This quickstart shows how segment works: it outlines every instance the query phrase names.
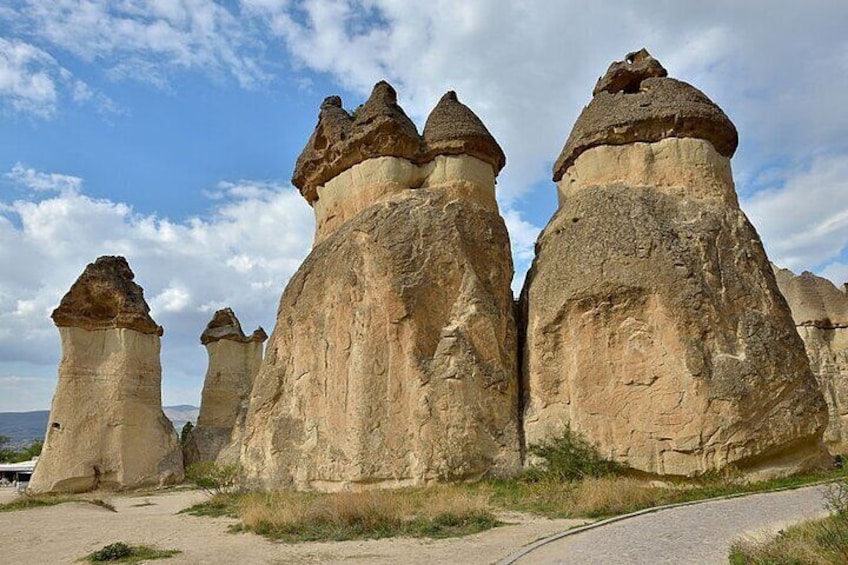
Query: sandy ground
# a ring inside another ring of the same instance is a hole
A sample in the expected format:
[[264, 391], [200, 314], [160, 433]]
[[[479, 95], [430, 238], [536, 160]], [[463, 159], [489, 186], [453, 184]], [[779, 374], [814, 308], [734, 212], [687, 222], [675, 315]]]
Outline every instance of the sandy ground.
[[[548, 520], [520, 514], [511, 514], [501, 518], [512, 524], [471, 536], [441, 540], [399, 538], [379, 540], [321, 543], [282, 544], [248, 533], [228, 534], [227, 527], [236, 521], [225, 518], [196, 517], [178, 514], [180, 510], [204, 500], [206, 495], [196, 490], [138, 496], [102, 496], [116, 507], [116, 512], [86, 503], [68, 503], [55, 506], [0, 513], [0, 561], [47, 564], [72, 563], [81, 557], [110, 543], [121, 541], [132, 544], [151, 544], [163, 549], [180, 549], [183, 553], [161, 564], [240, 564], [388, 563], [419, 564], [440, 563], [487, 564], [496, 562], [535, 540], [582, 523], [578, 520]], [[8, 501], [15, 496], [10, 489], [1, 489], [0, 503]]]

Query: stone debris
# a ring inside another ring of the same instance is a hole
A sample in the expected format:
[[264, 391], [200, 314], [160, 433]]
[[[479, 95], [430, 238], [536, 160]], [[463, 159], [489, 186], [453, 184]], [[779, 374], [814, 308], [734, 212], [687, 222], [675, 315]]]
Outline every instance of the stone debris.
[[59, 330], [62, 346], [62, 358], [44, 446], [29, 487], [33, 493], [80, 492], [96, 489], [118, 490], [177, 483], [183, 480], [183, 459], [177, 435], [161, 408], [160, 327], [150, 317], [142, 288], [133, 281], [134, 276], [125, 258], [104, 256], [89, 264], [53, 312], [53, 319]]
[[753, 476], [784, 474], [819, 465], [827, 459], [820, 437], [827, 420], [826, 407], [758, 236], [738, 206], [729, 160], [737, 145], [736, 129], [723, 112], [696, 88], [666, 76], [662, 66], [644, 50], [613, 66], [597, 85], [592, 102], [583, 110], [554, 168], [560, 207], [538, 239], [536, 256], [520, 297], [527, 330], [523, 348], [524, 431], [528, 445], [558, 437], [566, 426], [583, 434], [604, 453], [639, 471], [662, 475], [690, 475], [734, 466]]
[[517, 347], [510, 286], [513, 272], [508, 235], [494, 196], [495, 177], [504, 163], [503, 152], [477, 117], [450, 92], [443, 97], [429, 119], [422, 138], [396, 102], [395, 90], [381, 81], [363, 107], [346, 117], [337, 96], [325, 100], [316, 129], [298, 161], [292, 181], [316, 210], [316, 244], [283, 293], [274, 330], [250, 400], [241, 463], [250, 481], [272, 488], [290, 486], [328, 491], [418, 485], [440, 480], [462, 480], [513, 473], [519, 469]]
[[216, 311], [200, 338], [201, 343], [207, 347], [208, 363], [197, 424], [192, 430], [183, 449], [186, 465], [201, 461], [212, 461], [224, 464], [237, 462], [237, 453], [227, 449], [233, 443], [239, 445], [243, 429], [236, 423], [243, 425], [249, 397], [257, 373], [262, 361], [264, 343], [268, 336], [260, 326], [250, 337], [245, 335], [235, 314], [229, 307]]
[[829, 408], [829, 422], [824, 434], [825, 445], [832, 454], [848, 454], [848, 300], [844, 288], [840, 290], [830, 281], [806, 271], [796, 276], [792, 271], [773, 266], [779, 288], [789, 304], [797, 330], [803, 341], [810, 363]]

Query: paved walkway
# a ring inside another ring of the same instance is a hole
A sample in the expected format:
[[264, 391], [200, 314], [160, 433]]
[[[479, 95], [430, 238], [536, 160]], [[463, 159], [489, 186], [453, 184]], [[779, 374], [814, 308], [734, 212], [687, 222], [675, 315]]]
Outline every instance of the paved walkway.
[[730, 545], [742, 536], [772, 534], [791, 524], [825, 515], [823, 494], [825, 486], [816, 486], [774, 493], [753, 495], [727, 500], [710, 502], [664, 510], [627, 519], [563, 538], [540, 547], [516, 562], [521, 565], [532, 564], [637, 564], [727, 564]]

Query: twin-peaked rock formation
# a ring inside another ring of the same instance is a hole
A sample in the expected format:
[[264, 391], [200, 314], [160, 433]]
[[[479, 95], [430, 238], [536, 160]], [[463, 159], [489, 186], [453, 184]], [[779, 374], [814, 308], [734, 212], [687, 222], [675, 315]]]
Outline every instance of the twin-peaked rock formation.
[[97, 488], [120, 489], [180, 482], [183, 477], [183, 463], [179, 442], [172, 425], [161, 410], [160, 327], [152, 320], [140, 286], [133, 282], [134, 276], [124, 257], [100, 257], [83, 271], [52, 315], [61, 337], [62, 351], [58, 385], [53, 400], [45, 443], [29, 488], [33, 492], [77, 492]]
[[396, 102], [396, 93], [386, 82], [377, 83], [368, 101], [350, 116], [337, 96], [324, 100], [315, 131], [297, 162], [293, 182], [315, 210], [317, 227], [314, 248], [283, 293], [274, 330], [251, 397], [241, 461], [248, 478], [258, 484], [329, 490], [422, 484], [439, 479], [472, 479], [487, 474], [507, 474], [519, 469], [517, 349], [510, 284], [513, 273], [508, 236], [494, 196], [495, 177], [506, 161], [500, 148], [479, 119], [450, 92], [444, 96], [429, 116], [422, 137]]
[[824, 457], [820, 434], [828, 416], [788, 310], [779, 292], [759, 237], [738, 206], [729, 160], [737, 145], [737, 131], [723, 112], [695, 87], [668, 77], [664, 68], [644, 50], [612, 65], [596, 86], [591, 103], [583, 110], [554, 168], [560, 207], [538, 239], [536, 257], [521, 296], [526, 334], [523, 353], [524, 429], [528, 445], [558, 436], [566, 426], [582, 433], [604, 453], [638, 470], [658, 474], [687, 475], [732, 465], [748, 472], [784, 473], [817, 463]]
[[816, 376], [829, 408], [829, 422], [824, 434], [824, 440], [830, 452], [844, 454], [848, 453], [848, 295], [826, 279], [805, 271], [797, 276], [789, 270], [774, 267], [777, 283], [788, 303], [798, 332], [804, 342], [813, 372]]
[[190, 433], [184, 451], [186, 465], [200, 461], [218, 461], [219, 457], [228, 458], [221, 453], [232, 443], [238, 444], [238, 437], [234, 438], [233, 433], [239, 436], [243, 429], [246, 406], [255, 378], [262, 361], [264, 341], [268, 338], [261, 326], [249, 337], [245, 335], [232, 309], [226, 308], [215, 312], [200, 339], [208, 353], [208, 365], [197, 424]]

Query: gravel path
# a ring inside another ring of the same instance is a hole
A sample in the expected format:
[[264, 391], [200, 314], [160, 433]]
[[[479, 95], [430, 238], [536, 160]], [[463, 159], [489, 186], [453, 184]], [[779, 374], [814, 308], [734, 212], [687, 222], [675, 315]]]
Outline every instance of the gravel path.
[[749, 496], [668, 509], [623, 520], [560, 539], [534, 550], [515, 563], [522, 564], [634, 564], [727, 564], [730, 545], [740, 537], [771, 535], [791, 524], [825, 515], [823, 493], [825, 486], [816, 486], [787, 491]]

